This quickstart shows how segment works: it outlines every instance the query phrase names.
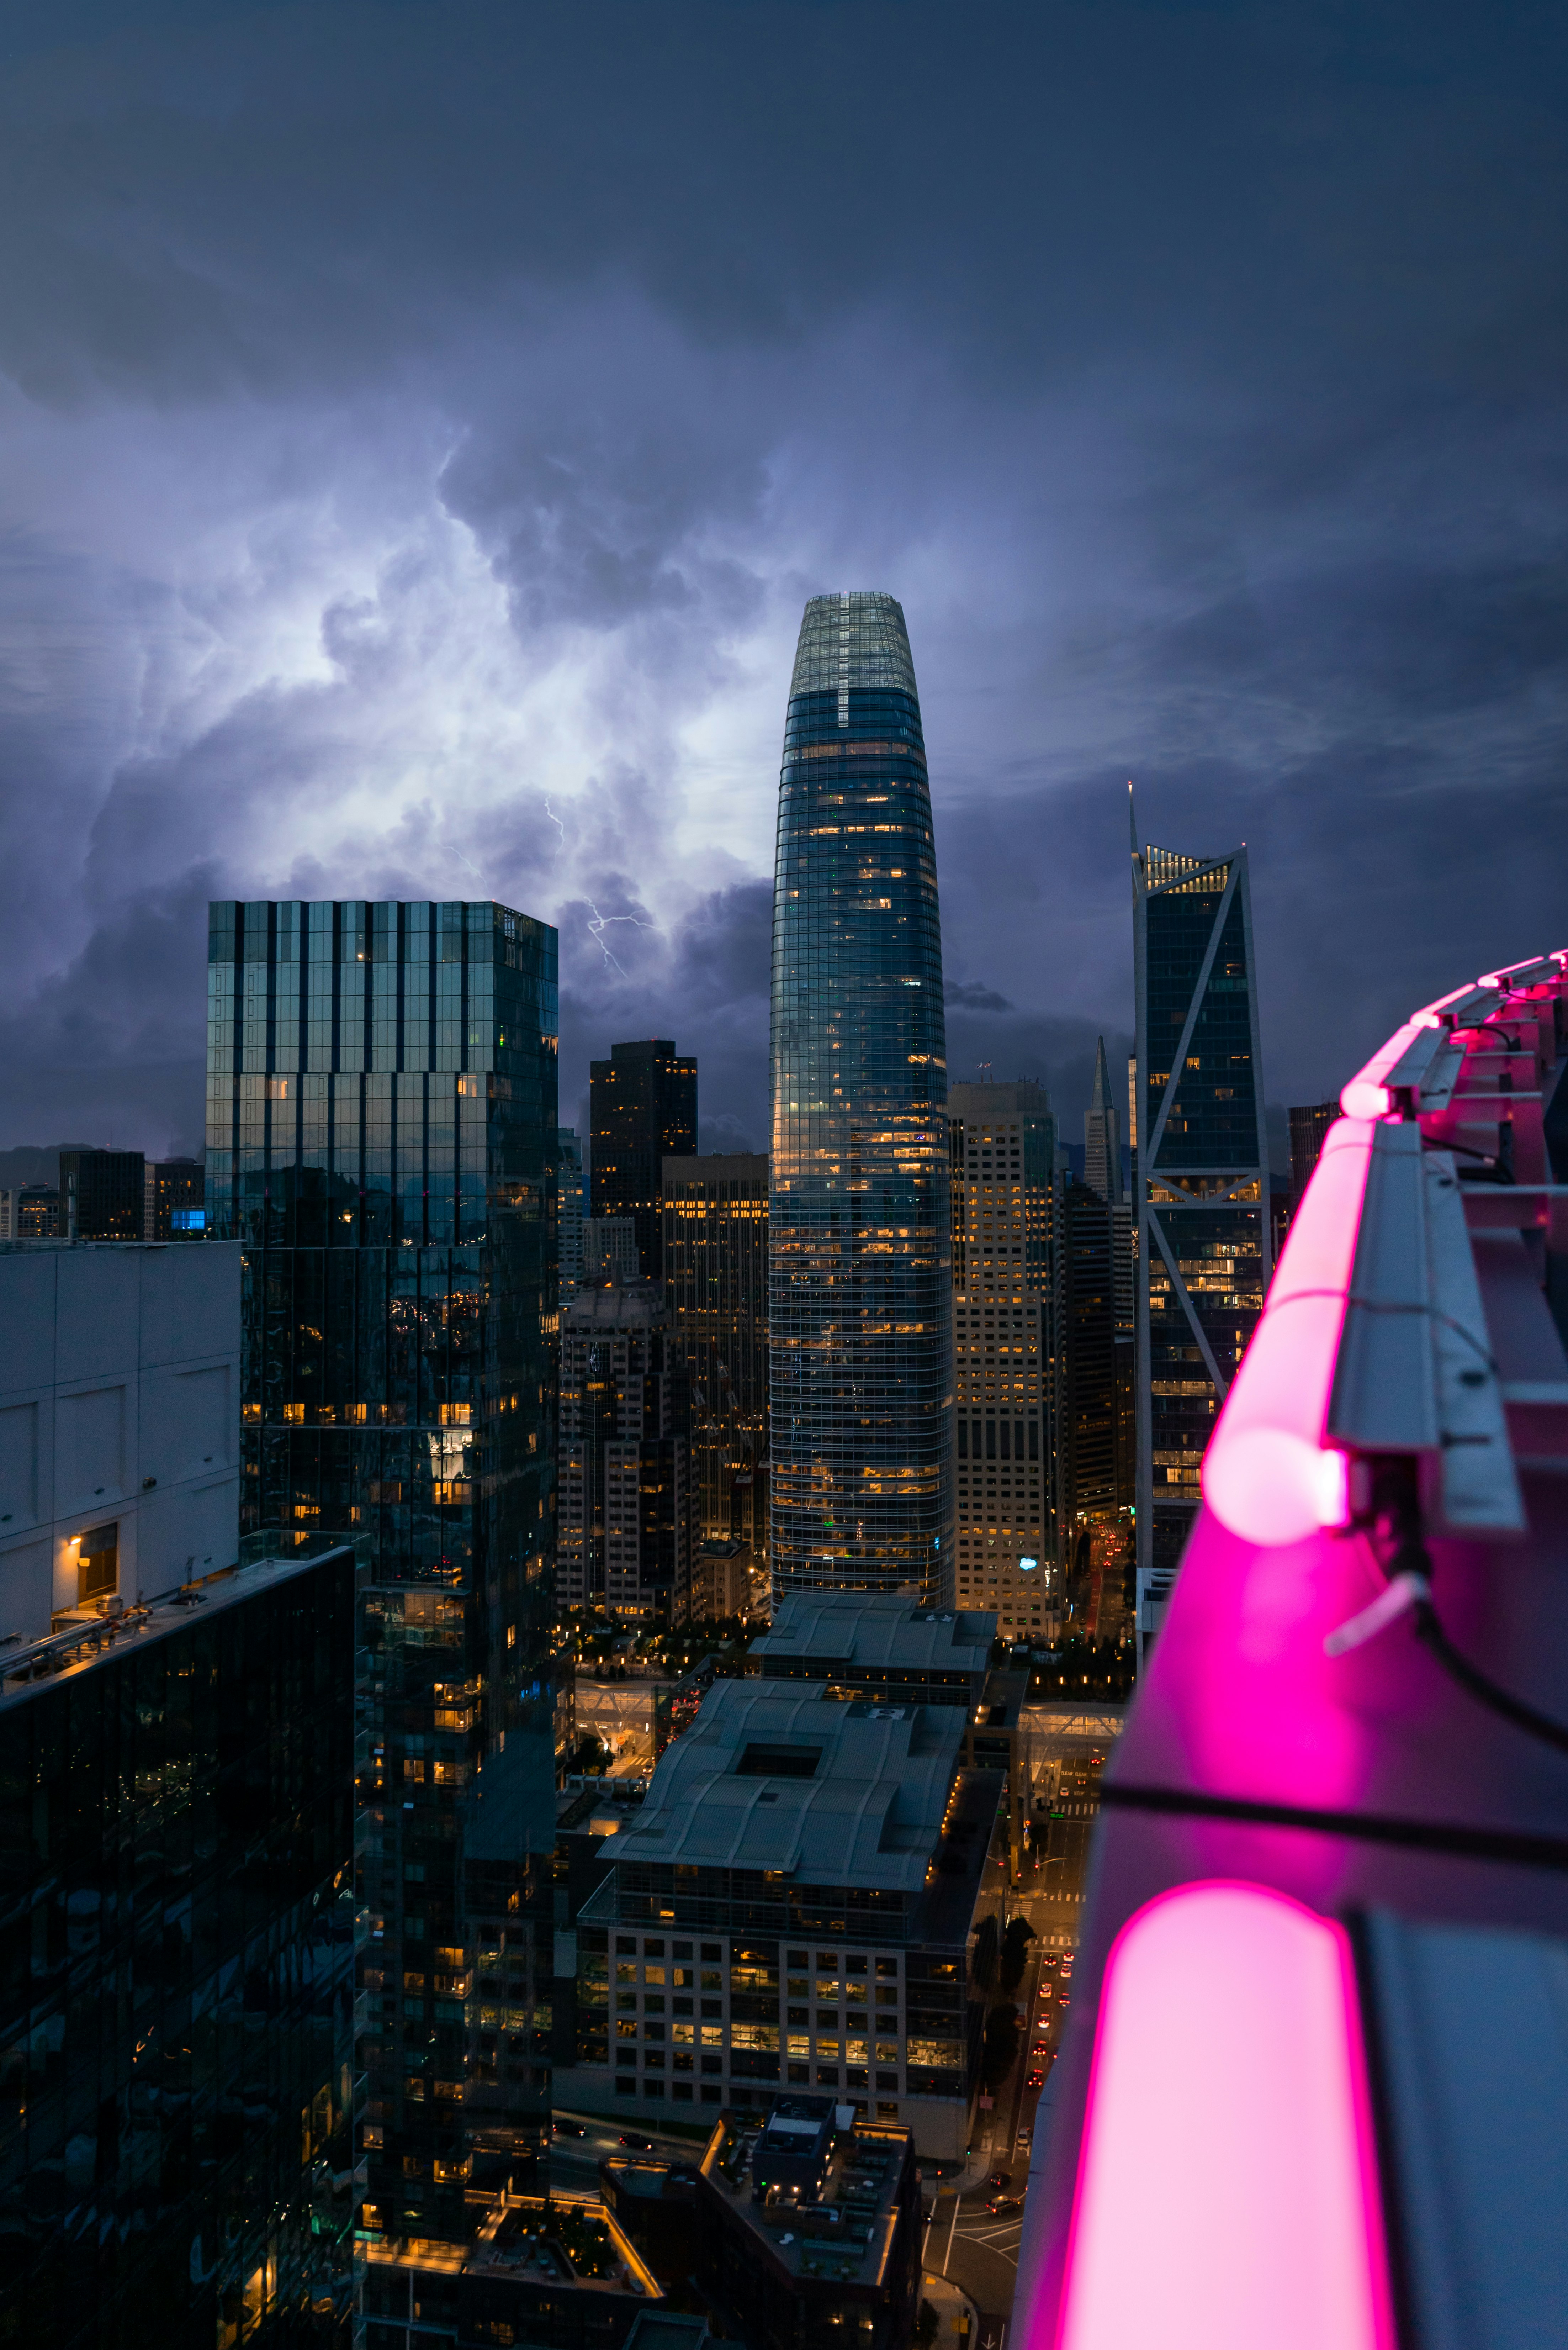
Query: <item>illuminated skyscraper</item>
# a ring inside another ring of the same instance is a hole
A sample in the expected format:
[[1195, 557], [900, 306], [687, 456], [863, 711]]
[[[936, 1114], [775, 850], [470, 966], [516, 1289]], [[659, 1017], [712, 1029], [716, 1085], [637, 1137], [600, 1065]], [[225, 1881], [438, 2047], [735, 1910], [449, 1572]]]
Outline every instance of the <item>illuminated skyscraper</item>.
[[639, 1274], [657, 1279], [661, 1274], [662, 1219], [661, 1170], [665, 1155], [694, 1152], [697, 1146], [697, 1064], [693, 1057], [678, 1055], [672, 1041], [658, 1039], [613, 1045], [610, 1058], [590, 1063], [591, 1162], [589, 1171], [591, 1214], [594, 1219], [632, 1218], [635, 1228]]
[[1156, 1629], [1198, 1507], [1199, 1465], [1220, 1408], [1260, 1313], [1270, 1268], [1266, 1149], [1246, 851], [1210, 860], [1136, 844], [1133, 858], [1138, 1085], [1137, 1162], [1138, 1428], [1137, 1585], [1139, 1638]]
[[951, 1161], [957, 1417], [957, 1597], [960, 1607], [994, 1610], [1001, 1637], [1012, 1640], [1046, 1638], [1062, 1602], [1054, 1471], [1054, 1197], [1064, 1179], [1056, 1174], [1056, 1124], [1044, 1087], [1023, 1079], [1014, 1083], [956, 1084], [948, 1095]]
[[766, 1516], [758, 1523], [759, 1496], [764, 1512], [768, 1410], [768, 1160], [763, 1152], [666, 1158], [664, 1164], [664, 1284], [676, 1330], [691, 1369], [693, 1471], [701, 1541], [743, 1543], [766, 1558]]
[[950, 1603], [953, 1534], [953, 1341], [942, 970], [931, 814], [916, 683], [902, 609], [887, 593], [815, 597], [805, 608], [792, 681], [780, 787], [773, 944], [770, 1302], [773, 1583], [776, 1592], [824, 1586], [912, 1590]]

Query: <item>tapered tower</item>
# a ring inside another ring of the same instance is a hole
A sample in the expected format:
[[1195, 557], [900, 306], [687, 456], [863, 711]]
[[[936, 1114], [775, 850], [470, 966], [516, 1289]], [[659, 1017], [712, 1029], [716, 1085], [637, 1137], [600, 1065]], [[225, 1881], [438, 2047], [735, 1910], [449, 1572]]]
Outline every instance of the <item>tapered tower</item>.
[[942, 972], [931, 811], [915, 677], [901, 607], [887, 593], [816, 597], [806, 605], [791, 686], [779, 800], [773, 949], [770, 1307], [773, 1474], [771, 1564], [774, 1593], [816, 1586], [912, 1590], [931, 1602], [952, 1599], [952, 1306]]

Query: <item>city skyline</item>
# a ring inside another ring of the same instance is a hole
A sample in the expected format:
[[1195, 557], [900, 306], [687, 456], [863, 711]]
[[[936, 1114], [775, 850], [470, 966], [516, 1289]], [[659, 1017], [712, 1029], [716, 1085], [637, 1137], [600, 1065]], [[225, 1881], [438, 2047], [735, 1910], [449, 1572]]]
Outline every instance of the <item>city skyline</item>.
[[[352, 8], [335, 40], [307, 13], [147, 0], [130, 36], [105, 0], [84, 0], [0, 56], [18, 130], [17, 278], [0, 331], [10, 426], [0, 459], [0, 1148], [91, 1139], [161, 1156], [199, 1145], [199, 910], [211, 898], [492, 896], [553, 921], [563, 936], [563, 1120], [581, 1130], [589, 1050], [642, 1029], [646, 997], [708, 1072], [706, 1146], [761, 1148], [775, 689], [805, 595], [848, 576], [888, 580], [909, 615], [931, 717], [954, 1071], [1036, 1077], [1075, 1135], [1102, 1032], [1113, 1064], [1131, 1045], [1115, 793], [1132, 775], [1154, 837], [1246, 840], [1255, 858], [1261, 999], [1278, 1102], [1320, 1100], [1453, 956], [1480, 971], [1551, 925], [1551, 873], [1523, 848], [1556, 804], [1564, 663], [1554, 597], [1565, 497], [1553, 463], [1552, 203], [1526, 198], [1551, 37], [1536, 18], [1501, 45], [1368, 10], [1345, 42], [1259, 34], [1257, 14], [1130, 16], [1113, 5], [1073, 29], [1004, 7], [954, 47], [929, 8], [902, 11], [898, 70], [954, 147], [940, 193], [909, 154], [851, 134], [850, 93], [883, 68], [872, 13], [743, 11], [689, 51], [639, 25], [601, 45], [592, 7], [554, 27], [545, 58], [483, 0], [458, 32], [400, 11], [359, 71]], [[840, 200], [796, 180], [797, 125], [837, 155], [861, 233], [817, 293]], [[191, 42], [233, 99], [234, 140], [213, 144], [202, 91], [178, 62]], [[653, 198], [632, 160], [649, 109], [680, 131]], [[1459, 858], [1457, 808], [1481, 771], [1495, 815]], [[591, 109], [546, 102], [557, 74], [596, 88]], [[477, 136], [512, 93], [529, 135]], [[998, 102], [1054, 137], [990, 132]], [[1112, 202], [1085, 196], [1110, 150], [1121, 154]]]

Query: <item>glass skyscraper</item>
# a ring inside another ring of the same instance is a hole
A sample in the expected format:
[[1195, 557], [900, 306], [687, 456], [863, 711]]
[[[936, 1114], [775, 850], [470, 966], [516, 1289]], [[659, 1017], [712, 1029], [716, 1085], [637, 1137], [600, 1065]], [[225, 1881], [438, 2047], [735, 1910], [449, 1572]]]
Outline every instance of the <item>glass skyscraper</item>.
[[465, 2241], [507, 2177], [524, 2178], [546, 2136], [548, 2000], [554, 1737], [550, 1655], [555, 1524], [556, 1014], [556, 934], [545, 925], [491, 903], [221, 902], [211, 908], [207, 1205], [214, 1235], [244, 1243], [242, 1351], [242, 1523], [249, 1528], [365, 1533], [371, 1542], [360, 1898], [369, 1914], [364, 2040], [369, 2178], [361, 2224], [377, 2241]]
[[773, 1585], [776, 1593], [826, 1585], [874, 1590], [910, 1587], [930, 1601], [952, 1602], [954, 1382], [944, 1011], [932, 817], [915, 677], [901, 606], [884, 592], [815, 597], [805, 607], [791, 686], [779, 798], [773, 943], [770, 1294]]
[[1199, 1465], [1221, 1403], [1261, 1311], [1270, 1268], [1267, 1159], [1246, 852], [1209, 859], [1136, 845], [1133, 854], [1137, 1013], [1137, 1586], [1139, 1641], [1157, 1627], [1198, 1506]]

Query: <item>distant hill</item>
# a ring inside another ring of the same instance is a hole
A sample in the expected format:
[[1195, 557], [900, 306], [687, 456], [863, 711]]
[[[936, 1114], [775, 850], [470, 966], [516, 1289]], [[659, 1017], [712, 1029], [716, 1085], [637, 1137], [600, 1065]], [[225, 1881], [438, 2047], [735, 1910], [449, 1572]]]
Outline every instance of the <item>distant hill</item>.
[[59, 1180], [58, 1161], [61, 1151], [99, 1147], [92, 1144], [68, 1141], [51, 1146], [17, 1146], [0, 1151], [0, 1189], [16, 1189], [40, 1183], [57, 1189]]

